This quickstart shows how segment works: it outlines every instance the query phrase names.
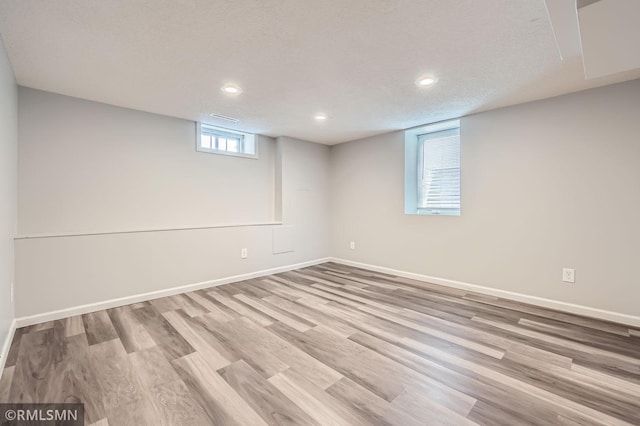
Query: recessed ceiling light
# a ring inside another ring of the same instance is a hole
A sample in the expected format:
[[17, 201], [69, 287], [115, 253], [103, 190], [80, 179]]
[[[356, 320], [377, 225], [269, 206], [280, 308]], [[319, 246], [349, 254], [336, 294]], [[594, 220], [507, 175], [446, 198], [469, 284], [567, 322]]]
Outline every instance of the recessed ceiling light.
[[428, 76], [423, 76], [416, 80], [415, 84], [420, 87], [426, 87], [432, 85], [437, 81], [434, 77]]
[[239, 87], [235, 85], [231, 84], [226, 84], [220, 89], [225, 93], [234, 95], [242, 93], [242, 89]]
[[323, 114], [319, 113], [321, 114], [316, 114], [314, 117], [315, 120], [319, 121], [323, 121], [327, 119], [327, 116], [324, 114]]

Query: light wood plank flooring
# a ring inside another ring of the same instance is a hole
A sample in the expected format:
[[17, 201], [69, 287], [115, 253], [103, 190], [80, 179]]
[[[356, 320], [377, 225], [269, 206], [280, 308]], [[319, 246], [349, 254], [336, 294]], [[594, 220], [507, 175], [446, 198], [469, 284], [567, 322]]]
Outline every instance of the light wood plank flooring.
[[88, 425], [263, 425], [267, 424], [326, 425], [555, 425], [640, 425], [640, 330], [624, 326], [412, 280], [329, 263], [317, 266], [18, 329], [0, 383], [0, 402], [84, 402]]

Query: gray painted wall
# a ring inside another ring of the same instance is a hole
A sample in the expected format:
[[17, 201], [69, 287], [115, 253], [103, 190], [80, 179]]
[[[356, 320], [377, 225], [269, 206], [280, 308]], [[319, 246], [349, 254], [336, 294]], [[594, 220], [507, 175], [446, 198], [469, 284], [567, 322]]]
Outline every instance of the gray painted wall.
[[14, 307], [11, 298], [11, 286], [14, 281], [14, 251], [13, 238], [16, 233], [16, 210], [17, 170], [16, 166], [17, 156], [17, 126], [18, 90], [12, 69], [0, 38], [0, 350], [5, 341], [10, 325], [14, 318]]
[[272, 221], [274, 213], [274, 140], [261, 136], [259, 160], [196, 152], [196, 127], [194, 122], [137, 111], [21, 87], [19, 93], [19, 127], [18, 202], [20, 234], [66, 233], [195, 226]]
[[[639, 316], [640, 274], [633, 268], [640, 234], [636, 211], [640, 206], [640, 160], [640, 80], [462, 118], [463, 203], [461, 217], [403, 215], [404, 133], [396, 132], [331, 147], [286, 138], [263, 138], [259, 161], [195, 153], [193, 123], [28, 89], [20, 89], [19, 222], [20, 233], [117, 231], [135, 228], [213, 225], [227, 222], [280, 220], [292, 229], [294, 252], [272, 255], [272, 226], [16, 240], [16, 316], [25, 316], [322, 258], [330, 255], [345, 259]], [[561, 284], [561, 267], [576, 268], [576, 284]], [[249, 260], [238, 258], [241, 247], [249, 248]], [[102, 130], [96, 140], [86, 141], [96, 127]], [[356, 251], [348, 250], [348, 241], [356, 241]]]
[[[462, 216], [458, 217], [404, 215], [403, 207], [404, 132], [396, 132], [338, 145], [331, 149], [331, 253], [334, 257], [484, 286], [632, 315], [640, 315], [640, 270], [636, 269], [640, 236], [640, 188], [640, 79], [611, 86], [464, 117], [461, 122], [462, 196]], [[561, 283], [561, 267], [576, 268], [576, 284]], [[349, 241], [356, 241], [356, 250], [349, 250]]]
[[[328, 190], [329, 146], [260, 137], [260, 160], [255, 160], [195, 152], [195, 123], [20, 87], [19, 208], [19, 229], [21, 234], [115, 231], [158, 227], [165, 228], [251, 222], [272, 222], [276, 211], [281, 212], [283, 223], [290, 227], [295, 243], [294, 252], [273, 255], [273, 226], [244, 226], [229, 228], [25, 239], [16, 239], [16, 312], [18, 317], [33, 315], [314, 260], [328, 256]], [[249, 259], [240, 259], [240, 249], [247, 247]], [[274, 184], [278, 175], [279, 188]]]
[[279, 137], [277, 142], [282, 153], [281, 164], [283, 176], [282, 185], [282, 220], [285, 225], [294, 225], [299, 231], [294, 234], [294, 246], [297, 252], [306, 253], [306, 258], [313, 258], [315, 253], [329, 253], [329, 201], [330, 147], [287, 137]]

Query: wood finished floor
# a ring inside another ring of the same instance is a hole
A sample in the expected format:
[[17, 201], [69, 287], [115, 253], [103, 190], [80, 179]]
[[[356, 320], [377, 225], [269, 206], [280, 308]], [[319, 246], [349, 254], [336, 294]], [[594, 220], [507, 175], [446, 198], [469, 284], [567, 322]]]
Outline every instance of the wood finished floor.
[[518, 425], [522, 424], [601, 425], [640, 424], [640, 329], [557, 312], [514, 302], [331, 263], [18, 329], [0, 383], [0, 402], [84, 402], [88, 425], [263, 425], [267, 424], [328, 425]]

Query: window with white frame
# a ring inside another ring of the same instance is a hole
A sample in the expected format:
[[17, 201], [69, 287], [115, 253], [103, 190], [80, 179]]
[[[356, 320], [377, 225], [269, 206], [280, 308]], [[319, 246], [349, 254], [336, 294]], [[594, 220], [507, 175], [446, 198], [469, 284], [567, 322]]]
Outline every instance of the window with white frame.
[[405, 213], [410, 214], [441, 215], [459, 216], [461, 208], [460, 136], [459, 121], [442, 123], [405, 131]]
[[424, 210], [428, 214], [439, 214], [460, 215], [460, 145], [459, 128], [424, 134], [418, 137], [419, 155], [419, 160], [418, 205], [418, 209]]
[[243, 157], [254, 158], [258, 157], [257, 143], [256, 136], [252, 134], [229, 130], [213, 126], [199, 122], [197, 134], [197, 151], [211, 153]]

